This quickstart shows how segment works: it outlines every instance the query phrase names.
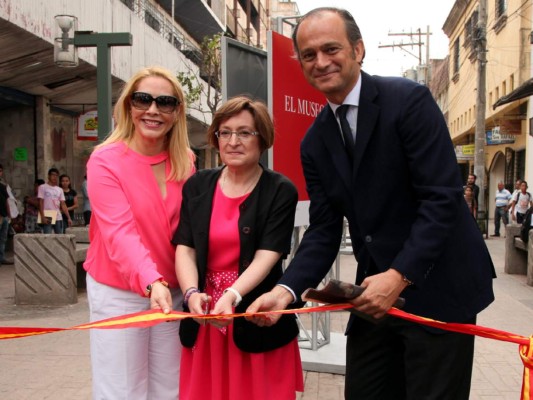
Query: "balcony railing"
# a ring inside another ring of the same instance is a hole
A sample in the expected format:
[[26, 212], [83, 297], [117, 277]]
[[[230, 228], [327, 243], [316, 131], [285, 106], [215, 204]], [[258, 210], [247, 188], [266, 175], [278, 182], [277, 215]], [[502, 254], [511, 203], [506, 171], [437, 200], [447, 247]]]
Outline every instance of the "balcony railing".
[[148, 0], [142, 0], [138, 1], [130, 0], [121, 0], [129, 9], [162, 37], [166, 40], [193, 62], [200, 67], [201, 53], [200, 49], [192, 41], [188, 40], [178, 24], [158, 5]]

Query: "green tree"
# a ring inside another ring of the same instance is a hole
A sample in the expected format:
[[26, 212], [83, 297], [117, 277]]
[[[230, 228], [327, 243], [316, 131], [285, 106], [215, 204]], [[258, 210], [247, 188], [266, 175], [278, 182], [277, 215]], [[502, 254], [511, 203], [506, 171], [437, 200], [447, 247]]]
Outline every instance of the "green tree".
[[[210, 36], [205, 36], [201, 44], [201, 54], [199, 58], [199, 73], [190, 69], [186, 72], [179, 72], [177, 78], [185, 91], [187, 103], [189, 108], [196, 109], [202, 113], [209, 112], [213, 116], [217, 109], [221, 101], [222, 96], [221, 89], [221, 52], [220, 47], [222, 34], [217, 34]], [[204, 110], [199, 100], [205, 96], [207, 106], [210, 110]]]

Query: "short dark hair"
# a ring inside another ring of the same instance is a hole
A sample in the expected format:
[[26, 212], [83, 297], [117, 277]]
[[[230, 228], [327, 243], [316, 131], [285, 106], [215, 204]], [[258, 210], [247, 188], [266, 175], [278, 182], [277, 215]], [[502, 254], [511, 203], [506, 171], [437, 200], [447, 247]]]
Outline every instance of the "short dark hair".
[[53, 167], [54, 168], [50, 168], [48, 171], [48, 176], [53, 173], [57, 173], [55, 174], [59, 175], [59, 171], [58, 169]]
[[[345, 29], [348, 40], [352, 45], [356, 45], [360, 39], [362, 41], [362, 36], [359, 28], [353, 16], [347, 10], [334, 7], [320, 7], [312, 10], [307, 13], [299, 19], [297, 24], [292, 34], [292, 38], [294, 49], [296, 53], [297, 58], [300, 59], [298, 44], [296, 39], [299, 27], [302, 21], [303, 21], [309, 17], [320, 14], [326, 12], [330, 12], [338, 14], [341, 17], [345, 24]], [[363, 60], [365, 55], [363, 54]]]
[[215, 134], [219, 129], [221, 124], [232, 117], [244, 111], [248, 111], [253, 117], [255, 128], [259, 134], [261, 152], [271, 147], [274, 142], [274, 126], [267, 107], [264, 102], [258, 99], [254, 99], [246, 95], [240, 95], [230, 99], [219, 108], [216, 112], [207, 133], [207, 141], [214, 148], [219, 149], [219, 144], [218, 139]]

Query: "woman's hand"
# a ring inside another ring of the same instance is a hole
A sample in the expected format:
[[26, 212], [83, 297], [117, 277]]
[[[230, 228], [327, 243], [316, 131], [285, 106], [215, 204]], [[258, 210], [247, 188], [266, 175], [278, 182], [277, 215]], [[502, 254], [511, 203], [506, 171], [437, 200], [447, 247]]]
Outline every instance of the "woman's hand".
[[[192, 314], [207, 314], [209, 310], [210, 303], [212, 302], [212, 297], [207, 295], [206, 293], [197, 292], [192, 294], [191, 294], [189, 298], [187, 303], [189, 310]], [[202, 326], [205, 325], [206, 319], [200, 319], [194, 318], [195, 321]]]
[[152, 288], [150, 294], [150, 305], [151, 309], [161, 309], [165, 314], [169, 314], [172, 309], [172, 299], [170, 291], [161, 281], [156, 281], [152, 284]]
[[[210, 314], [215, 315], [224, 315], [233, 313], [233, 303], [235, 300], [235, 295], [228, 291], [222, 295], [211, 312]], [[218, 318], [214, 319], [210, 319], [209, 323], [218, 328], [221, 328], [229, 325], [233, 320], [233, 318]]]

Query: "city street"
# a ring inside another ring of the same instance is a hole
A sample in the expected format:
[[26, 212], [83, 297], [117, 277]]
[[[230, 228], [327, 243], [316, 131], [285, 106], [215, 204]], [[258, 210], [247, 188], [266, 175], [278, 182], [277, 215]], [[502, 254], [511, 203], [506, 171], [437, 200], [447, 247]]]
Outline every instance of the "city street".
[[[77, 332], [69, 331], [19, 339], [0, 341], [1, 372], [0, 377], [0, 398], [16, 400], [31, 399], [91, 399], [91, 377], [88, 332]], [[533, 287], [527, 286], [525, 276], [509, 275], [504, 274], [504, 238], [490, 239], [487, 243], [496, 266], [498, 277], [494, 283], [497, 300], [478, 317], [478, 324], [525, 336], [533, 335]], [[470, 400], [519, 400], [523, 368], [518, 352], [518, 345], [478, 337], [476, 341], [476, 353]], [[79, 292], [78, 304], [62, 307], [14, 306], [14, 266], [4, 264], [0, 269], [0, 326], [68, 327], [88, 322], [87, 298], [84, 291]], [[297, 397], [301, 400], [342, 400], [344, 376], [325, 373], [305, 372], [305, 392]], [[341, 279], [352, 282], [355, 271], [355, 262], [352, 256], [342, 255], [341, 260]], [[347, 312], [338, 312], [331, 316], [331, 332], [343, 332], [347, 318]]]

